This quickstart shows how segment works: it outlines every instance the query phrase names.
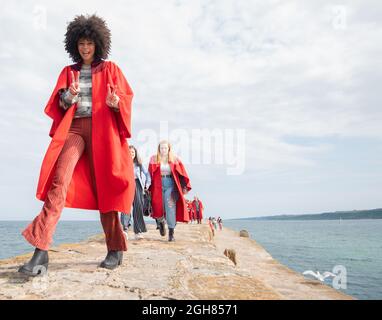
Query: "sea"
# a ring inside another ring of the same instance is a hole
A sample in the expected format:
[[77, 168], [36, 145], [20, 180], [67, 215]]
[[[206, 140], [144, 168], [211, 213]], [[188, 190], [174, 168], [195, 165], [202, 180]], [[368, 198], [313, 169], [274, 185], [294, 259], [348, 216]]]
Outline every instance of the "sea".
[[[345, 277], [341, 282], [341, 288], [335, 289], [362, 300], [382, 299], [382, 220], [313, 220], [297, 221], [236, 219], [238, 220], [224, 220], [222, 225], [237, 231], [246, 229], [252, 238], [277, 260], [291, 269], [299, 273], [310, 270], [314, 272], [318, 271], [322, 274], [326, 271], [337, 273], [339, 269]], [[0, 221], [0, 260], [33, 251], [33, 247], [25, 241], [21, 234], [22, 231], [31, 221]], [[99, 221], [59, 221], [54, 237], [54, 246], [64, 243], [74, 243], [103, 232]], [[325, 284], [333, 287], [333, 278], [325, 278]], [[313, 279], [310, 275], [306, 277]]]
[[[259, 244], [275, 259], [298, 273], [311, 270], [316, 273], [318, 271], [322, 274], [327, 271], [341, 276], [341, 280], [333, 281], [335, 277], [329, 277], [325, 279], [324, 283], [344, 293], [361, 300], [382, 300], [382, 219], [364, 220], [267, 220], [239, 219], [237, 220], [224, 220], [224, 226], [239, 231], [244, 229], [248, 231], [251, 237]], [[315, 279], [311, 275], [306, 275], [309, 279]]]
[[[4, 259], [34, 251], [34, 249], [24, 238], [21, 233], [28, 225], [32, 221], [0, 221], [0, 259]], [[65, 243], [75, 243], [86, 239], [90, 237], [103, 232], [102, 227], [99, 221], [59, 221], [56, 228], [52, 246], [59, 245]]]

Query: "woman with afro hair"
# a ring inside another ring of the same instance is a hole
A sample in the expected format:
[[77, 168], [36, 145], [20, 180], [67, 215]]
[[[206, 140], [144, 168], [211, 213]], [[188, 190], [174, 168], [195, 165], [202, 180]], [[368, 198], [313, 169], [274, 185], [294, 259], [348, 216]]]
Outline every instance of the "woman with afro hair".
[[48, 252], [56, 226], [64, 207], [98, 210], [105, 235], [107, 250], [106, 258], [101, 262], [100, 267], [111, 269], [118, 267], [122, 262], [123, 251], [127, 251], [127, 240], [124, 235], [118, 215], [119, 211], [130, 212], [134, 196], [135, 186], [133, 164], [126, 139], [131, 137], [131, 105], [133, 93], [121, 70], [115, 63], [105, 60], [110, 52], [111, 44], [111, 35], [105, 21], [96, 15], [87, 16], [81, 15], [68, 24], [65, 39], [65, 49], [75, 63], [65, 67], [60, 74], [56, 85], [44, 111], [53, 121], [49, 134], [52, 139], [42, 163], [36, 195], [38, 199], [44, 201], [41, 211], [22, 233], [26, 240], [36, 248], [31, 260], [20, 268], [19, 272], [32, 276], [38, 275], [48, 267]]

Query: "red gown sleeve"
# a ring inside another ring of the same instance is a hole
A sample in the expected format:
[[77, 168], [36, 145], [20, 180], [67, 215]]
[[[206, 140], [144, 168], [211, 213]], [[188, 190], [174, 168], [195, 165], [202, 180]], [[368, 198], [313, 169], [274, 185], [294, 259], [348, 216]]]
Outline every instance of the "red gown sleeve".
[[152, 156], [150, 159], [149, 165], [148, 167], [148, 171], [150, 175], [152, 183], [151, 184], [148, 190], [151, 192], [153, 188], [154, 182], [154, 172], [157, 167], [157, 165], [155, 161], [155, 156]]
[[117, 94], [120, 99], [118, 104], [119, 108], [119, 112], [115, 112], [115, 114], [119, 131], [121, 137], [126, 138], [131, 138], [131, 116], [132, 112], [131, 108], [132, 106], [133, 92], [122, 72], [118, 66], [114, 62], [109, 62], [109, 80], [111, 87], [117, 86]]
[[58, 78], [56, 85], [46, 106], [44, 111], [53, 121], [49, 134], [50, 137], [54, 137], [53, 136], [61, 121], [65, 114], [65, 110], [59, 106], [59, 91], [63, 89], [67, 89], [68, 85], [68, 67], [65, 67], [61, 72]]
[[175, 168], [179, 175], [182, 180], [184, 181], [187, 191], [189, 191], [192, 189], [188, 175], [184, 166], [182, 162], [178, 157], [175, 164]]

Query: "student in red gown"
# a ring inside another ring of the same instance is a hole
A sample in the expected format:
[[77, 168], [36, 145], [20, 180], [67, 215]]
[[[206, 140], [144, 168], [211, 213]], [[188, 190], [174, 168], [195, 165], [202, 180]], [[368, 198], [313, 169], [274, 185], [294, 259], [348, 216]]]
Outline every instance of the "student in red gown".
[[193, 211], [192, 201], [188, 200], [186, 200], [188, 214], [189, 214], [190, 222], [191, 224], [194, 220], [194, 216]]
[[198, 224], [201, 224], [201, 222], [203, 218], [203, 204], [201, 200], [196, 196], [195, 195], [193, 202], [192, 202], [194, 214]]
[[189, 215], [187, 211], [187, 207], [184, 196], [191, 190], [190, 180], [183, 164], [179, 158], [174, 155], [171, 148], [171, 144], [167, 141], [161, 141], [158, 146], [157, 150], [157, 154], [151, 157], [149, 165], [149, 172], [151, 176], [151, 184], [149, 189], [151, 193], [153, 214], [152, 217], [157, 220], [161, 236], [165, 236], [166, 232], [165, 227], [166, 220], [169, 230], [169, 241], [174, 241], [174, 231], [177, 222], [189, 222]]
[[100, 266], [112, 270], [122, 263], [123, 251], [127, 251], [127, 243], [118, 216], [118, 211], [129, 212], [133, 201], [135, 186], [133, 166], [126, 138], [131, 138], [131, 105], [133, 93], [120, 68], [114, 63], [106, 60], [111, 48], [111, 35], [105, 21], [96, 15], [88, 16], [79, 15], [68, 25], [65, 37], [65, 48], [75, 64], [64, 67], [44, 111], [53, 121], [49, 134], [52, 139], [42, 163], [37, 190], [37, 199], [44, 201], [41, 211], [22, 233], [25, 238], [35, 249], [32, 259], [20, 268], [19, 272], [34, 276], [38, 274], [42, 267], [48, 268], [48, 252], [55, 229], [64, 207], [99, 210], [100, 218], [106, 238], [107, 254]]

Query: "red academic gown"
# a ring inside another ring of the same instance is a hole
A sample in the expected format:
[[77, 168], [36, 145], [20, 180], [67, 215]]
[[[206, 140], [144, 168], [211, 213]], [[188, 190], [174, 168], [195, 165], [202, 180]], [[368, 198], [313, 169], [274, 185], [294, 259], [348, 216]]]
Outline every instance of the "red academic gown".
[[195, 219], [196, 220], [200, 219], [201, 221], [203, 218], [203, 205], [200, 199], [198, 199], [199, 205], [199, 218], [198, 215], [196, 208], [196, 200], [194, 200], [192, 201], [192, 205], [194, 213]]
[[[182, 176], [186, 185], [187, 190], [190, 191], [191, 187], [190, 180], [183, 164], [180, 160], [181, 159], [177, 159], [173, 162], [169, 162], [171, 170], [179, 196], [176, 205], [176, 222], [188, 222], [190, 218], [188, 213], [184, 195], [183, 194], [179, 176]], [[153, 208], [152, 218], [157, 219], [165, 215], [163, 203], [162, 198], [162, 187], [160, 167], [160, 163], [156, 163], [156, 155], [151, 157], [148, 170], [151, 176], [151, 184], [149, 190], [151, 191], [152, 203], [152, 210]]]
[[[99, 210], [101, 212], [117, 211], [130, 212], [135, 190], [135, 183], [133, 165], [126, 138], [131, 138], [131, 105], [133, 93], [126, 79], [117, 65], [109, 61], [98, 60], [92, 64], [92, 132], [93, 158], [95, 170], [97, 196], [95, 195], [91, 186], [91, 179], [89, 161], [85, 151], [76, 166], [68, 189], [65, 207]], [[55, 88], [44, 111], [53, 121], [49, 135], [52, 139], [42, 163], [36, 195], [38, 199], [44, 201], [51, 185], [57, 159], [65, 143], [77, 106], [76, 104], [65, 111], [59, 105], [59, 90], [69, 88], [71, 80], [71, 71], [79, 72], [81, 64], [75, 64], [64, 68], [60, 74]], [[117, 86], [117, 94], [120, 98], [119, 105], [120, 112], [116, 112], [106, 105], [107, 85]]]
[[189, 216], [191, 221], [195, 220], [194, 212], [193, 210], [192, 201], [187, 201], [187, 206], [189, 214]]

